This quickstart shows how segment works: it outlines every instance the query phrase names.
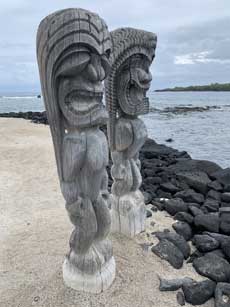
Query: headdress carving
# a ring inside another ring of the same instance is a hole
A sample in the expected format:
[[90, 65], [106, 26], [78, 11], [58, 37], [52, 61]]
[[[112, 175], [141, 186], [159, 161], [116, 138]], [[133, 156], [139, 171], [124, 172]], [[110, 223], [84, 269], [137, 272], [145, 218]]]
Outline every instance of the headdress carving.
[[88, 112], [73, 112], [64, 105], [61, 113], [56, 90], [59, 77], [66, 73], [71, 74], [72, 69], [81, 71], [87, 59], [85, 58], [81, 59], [81, 52], [84, 47], [101, 55], [110, 53], [111, 45], [110, 36], [106, 24], [98, 15], [83, 9], [66, 9], [54, 13], [43, 19], [40, 24], [37, 35], [37, 56], [40, 74], [43, 96], [46, 108], [54, 145], [58, 171], [60, 179], [63, 177], [61, 163], [61, 145], [65, 128], [62, 113], [67, 116], [69, 121], [76, 126], [83, 127], [97, 123], [99, 117], [106, 119], [107, 115], [103, 105], [88, 110]]
[[[118, 113], [122, 112], [131, 115], [138, 115], [147, 113], [149, 108], [148, 98], [144, 97], [141, 99], [138, 98], [138, 93], [131, 99], [129, 99], [130, 84], [138, 83], [138, 76], [132, 76], [130, 67], [135, 66], [135, 61], [139, 61], [141, 57], [144, 61], [148, 61], [148, 67], [154, 59], [157, 39], [156, 35], [150, 32], [131, 28], [122, 28], [111, 32], [111, 36], [113, 48], [112, 57], [111, 61], [112, 65], [110, 73], [106, 81], [106, 98], [107, 108], [109, 113], [110, 121], [108, 128], [109, 141], [111, 150], [115, 150], [115, 143], [114, 136], [115, 138], [114, 126]], [[130, 74], [125, 78], [121, 79], [121, 72], [125, 70]], [[135, 84], [139, 87], [144, 89], [143, 84]], [[138, 73], [138, 70], [134, 70], [135, 73]]]
[[106, 169], [108, 162], [108, 146], [106, 137], [99, 127], [107, 122], [108, 114], [103, 104], [103, 81], [108, 74], [110, 66], [109, 59], [111, 44], [110, 34], [105, 23], [98, 15], [82, 9], [66, 9], [47, 16], [40, 24], [37, 36], [37, 55], [44, 101], [53, 141], [61, 190], [66, 203], [66, 207], [70, 220], [74, 226], [69, 243], [70, 250], [66, 256], [63, 266], [63, 278], [66, 284], [74, 289], [94, 293], [100, 293], [111, 285], [115, 277], [115, 262], [113, 256], [112, 245], [107, 237], [110, 230], [111, 220], [108, 204], [108, 175]]

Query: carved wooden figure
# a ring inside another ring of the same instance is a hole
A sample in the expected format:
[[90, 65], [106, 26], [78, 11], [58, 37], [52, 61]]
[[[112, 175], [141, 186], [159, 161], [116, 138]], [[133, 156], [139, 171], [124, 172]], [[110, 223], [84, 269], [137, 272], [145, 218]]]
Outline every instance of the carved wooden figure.
[[130, 28], [122, 28], [111, 32], [112, 43], [113, 47], [112, 56], [112, 66], [109, 75], [106, 80], [106, 102], [109, 115], [108, 134], [113, 164], [111, 172], [114, 181], [112, 187], [113, 198], [111, 211], [112, 219], [112, 230], [116, 232], [120, 232], [132, 237], [145, 229], [145, 225], [146, 211], [143, 196], [139, 189], [142, 181], [140, 169], [139, 151], [147, 138], [147, 130], [143, 122], [138, 116], [149, 112], [149, 101], [146, 95], [151, 83], [152, 77], [149, 68], [154, 58], [157, 39], [155, 34], [141, 30]]
[[66, 207], [70, 220], [75, 227], [70, 238], [70, 250], [63, 264], [63, 277], [66, 284], [74, 289], [89, 292], [98, 293], [109, 287], [115, 278], [115, 264], [111, 242], [106, 239], [110, 230], [111, 220], [108, 205], [107, 177], [106, 166], [108, 162], [108, 149], [106, 137], [99, 127], [107, 122], [108, 114], [102, 102], [103, 90], [102, 82], [110, 69], [109, 57], [111, 49], [111, 40], [106, 24], [98, 15], [82, 9], [66, 9], [47, 16], [40, 24], [37, 35], [37, 56], [43, 95], [54, 146], [57, 167], [62, 193], [66, 201]]

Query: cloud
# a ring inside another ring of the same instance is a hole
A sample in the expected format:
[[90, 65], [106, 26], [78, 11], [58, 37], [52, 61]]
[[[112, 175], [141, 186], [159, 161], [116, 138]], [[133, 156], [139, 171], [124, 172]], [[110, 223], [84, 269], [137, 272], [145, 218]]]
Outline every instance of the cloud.
[[159, 37], [156, 60], [156, 71], [158, 72], [157, 79], [153, 78], [153, 83], [155, 80], [155, 87], [184, 86], [194, 84], [203, 84], [219, 82], [230, 82], [230, 40], [229, 36], [230, 20], [230, 16], [217, 19], [211, 19], [207, 21], [181, 26], [168, 32], [162, 33]]
[[225, 82], [229, 81], [230, 40], [229, 36], [230, 20], [230, 0], [208, 0], [204, 1], [196, 0], [140, 0], [93, 0], [49, 0], [42, 0], [38, 2], [29, 0], [10, 0], [1, 2], [0, 21], [0, 92], [6, 89], [19, 90], [39, 90], [40, 86], [36, 57], [36, 33], [38, 25], [42, 18], [56, 10], [68, 7], [82, 7], [96, 12], [106, 20], [110, 30], [124, 26], [129, 26], [148, 30], [158, 34], [158, 42], [155, 59], [151, 68], [153, 75], [153, 88], [197, 83], [220, 82]]
[[226, 64], [230, 64], [230, 59], [221, 58], [213, 57], [215, 58], [212, 57], [213, 51], [202, 51], [202, 52], [186, 54], [184, 55], [178, 55], [174, 57], [174, 64], [179, 65], [192, 65], [202, 63], [213, 63]]
[[210, 55], [210, 51], [202, 51], [204, 52], [193, 53], [182, 55], [175, 56], [174, 61], [175, 64], [178, 65], [192, 65], [198, 63], [202, 63], [207, 59], [206, 57], [209, 53]]

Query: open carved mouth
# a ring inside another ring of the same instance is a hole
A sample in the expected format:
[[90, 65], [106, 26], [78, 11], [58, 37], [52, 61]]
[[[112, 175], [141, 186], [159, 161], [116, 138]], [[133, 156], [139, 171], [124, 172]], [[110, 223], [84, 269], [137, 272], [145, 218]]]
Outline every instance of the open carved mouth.
[[129, 97], [130, 95], [131, 100], [137, 100], [141, 102], [146, 95], [146, 91], [134, 83], [134, 84], [131, 85], [128, 91]]
[[67, 105], [68, 109], [75, 113], [76, 114], [83, 113], [87, 113], [99, 108], [103, 107], [102, 98], [103, 100], [103, 92], [88, 91], [82, 90], [74, 90], [65, 97], [65, 104]]
[[146, 96], [147, 90], [149, 90], [144, 87], [140, 87], [137, 83], [134, 82], [128, 86], [126, 90], [126, 95], [128, 100], [130, 104], [137, 104], [135, 105], [143, 104], [145, 105], [149, 100]]

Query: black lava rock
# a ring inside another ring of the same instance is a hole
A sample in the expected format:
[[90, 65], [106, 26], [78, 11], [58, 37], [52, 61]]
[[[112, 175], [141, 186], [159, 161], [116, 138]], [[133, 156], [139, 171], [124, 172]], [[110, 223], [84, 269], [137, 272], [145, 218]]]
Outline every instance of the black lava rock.
[[188, 206], [193, 206], [199, 208], [201, 207], [201, 204], [196, 203], [192, 202], [194, 203], [188, 202], [187, 203]]
[[216, 284], [215, 282], [208, 279], [200, 282], [193, 281], [193, 282], [184, 283], [182, 287], [185, 297], [186, 302], [187, 302], [193, 305], [199, 305], [203, 304], [211, 298], [214, 294]]
[[164, 190], [158, 189], [157, 192], [156, 191], [158, 197], [167, 199], [171, 199], [172, 197], [171, 193], [163, 191]]
[[[154, 177], [156, 173], [157, 169], [157, 167], [153, 167], [150, 163], [147, 167], [145, 164], [145, 168], [143, 164], [142, 166], [142, 169], [141, 170], [142, 176], [148, 178], [149, 177]], [[145, 185], [145, 178], [144, 179], [142, 185]], [[143, 160], [142, 163], [142, 165], [144, 161], [145, 163], [145, 160]]]
[[168, 192], [172, 194], [173, 194], [179, 191], [180, 189], [174, 185], [170, 182], [167, 182], [162, 184], [161, 183], [160, 187], [163, 191]]
[[210, 213], [208, 214], [204, 214], [195, 216], [194, 221], [195, 226], [199, 228], [207, 230], [213, 232], [219, 232], [219, 218], [218, 214], [214, 213]]
[[155, 212], [159, 211], [158, 210], [157, 206], [153, 205], [152, 204], [151, 211]]
[[207, 198], [209, 198], [219, 201], [221, 200], [221, 193], [214, 190], [210, 190], [207, 194]]
[[174, 215], [178, 212], [187, 212], [188, 210], [188, 208], [187, 204], [181, 199], [177, 198], [175, 199], [171, 199], [165, 202], [165, 209], [169, 214]]
[[206, 231], [202, 233], [205, 234], [206, 234], [216, 239], [220, 244], [220, 245], [226, 240], [228, 240], [229, 236], [223, 234], [215, 233]]
[[208, 255], [213, 255], [213, 254], [222, 258], [226, 259], [226, 258], [222, 250], [221, 249], [218, 249], [211, 251], [205, 254]]
[[145, 204], [147, 204], [151, 203], [152, 197], [153, 196], [149, 193], [144, 191], [143, 193], [144, 199]]
[[155, 184], [155, 177], [154, 177], [149, 176], [145, 178], [143, 182], [144, 185], [146, 186], [150, 185], [156, 188], [154, 188], [154, 193], [155, 191], [158, 187], [159, 186]]
[[189, 205], [188, 208], [190, 212], [191, 212], [193, 216], [200, 215], [204, 214], [203, 213], [203, 211], [195, 206], [193, 205]]
[[155, 185], [158, 185], [162, 183], [162, 179], [159, 177], [152, 177], [151, 179], [151, 183]]
[[226, 234], [230, 234], [230, 223], [228, 221], [224, 222], [226, 221], [221, 221], [220, 226], [221, 233], [222, 232]]
[[187, 263], [192, 263], [194, 260], [195, 259], [203, 256], [204, 254], [199, 251], [200, 250], [195, 250], [191, 255], [187, 261]]
[[189, 224], [192, 224], [194, 219], [194, 217], [190, 214], [186, 212], [178, 212], [174, 217], [175, 220], [186, 222]]
[[41, 112], [35, 112], [30, 111], [26, 112], [16, 112], [2, 113], [1, 112], [0, 117], [15, 118], [22, 118], [27, 120], [31, 120], [34, 123], [39, 124], [43, 124], [47, 125], [48, 123], [47, 116], [45, 111]]
[[218, 307], [230, 307], [230, 284], [228, 283], [218, 283], [215, 290], [215, 306]]
[[224, 185], [230, 184], [230, 168], [225, 168], [227, 169], [221, 169], [211, 174], [211, 177], [215, 178], [218, 182]]
[[224, 187], [224, 192], [230, 192], [230, 184], [226, 184]]
[[207, 254], [202, 257], [194, 259], [193, 264], [193, 265], [197, 272], [203, 276], [207, 277], [217, 282], [228, 282], [230, 279], [230, 265], [227, 260], [224, 259], [214, 254]]
[[192, 279], [187, 277], [183, 278], [175, 279], [169, 279], [171, 280], [164, 279], [159, 277], [160, 283], [159, 290], [162, 291], [175, 291], [182, 287], [183, 283], [188, 282], [194, 281]]
[[155, 158], [159, 158], [159, 156], [168, 156], [172, 154], [173, 152], [177, 152], [178, 151], [174, 149], [166, 146], [165, 145], [157, 144], [154, 140], [150, 139], [148, 139], [145, 143], [141, 150], [141, 153], [146, 157], [144, 158], [150, 159]]
[[167, 261], [176, 269], [180, 269], [183, 265], [183, 263], [184, 257], [182, 253], [174, 244], [169, 241], [165, 239], [162, 239], [157, 245], [152, 247], [152, 252], [154, 253], [162, 259], [166, 260]]
[[178, 234], [183, 236], [186, 241], [189, 241], [192, 237], [193, 236], [192, 229], [188, 223], [179, 221], [179, 222], [174, 223], [172, 226], [173, 228]]
[[213, 199], [207, 199], [204, 203], [202, 207], [203, 210], [203, 208], [207, 209], [207, 212], [218, 212], [219, 210], [219, 202]]
[[230, 204], [222, 201], [221, 204], [221, 208], [225, 208], [223, 207], [227, 208], [225, 207], [229, 208], [230, 206]]
[[186, 189], [188, 190], [181, 191], [176, 193], [175, 196], [175, 197], [183, 199], [186, 202], [193, 202], [201, 204], [204, 202], [204, 196], [202, 194], [198, 193], [191, 189]]
[[216, 180], [214, 181], [212, 181], [212, 182], [208, 184], [208, 188], [216, 191], [221, 192], [223, 189], [222, 185]]
[[226, 234], [230, 234], [230, 207], [223, 207], [219, 209], [220, 213], [220, 228], [221, 232], [225, 233]]
[[165, 205], [164, 202], [163, 202], [159, 199], [155, 198], [154, 201], [153, 199], [151, 203], [153, 203], [151, 204], [157, 207], [159, 211], [165, 210], [164, 209]]
[[187, 172], [179, 173], [177, 174], [177, 178], [181, 181], [183, 181], [187, 183], [189, 187], [190, 187], [203, 194], [207, 194], [206, 193], [208, 189], [208, 184], [212, 182], [211, 181], [207, 174], [204, 172], [198, 171], [195, 171], [191, 172]]
[[221, 170], [222, 168], [217, 164], [213, 162], [206, 160], [195, 160], [196, 166], [198, 170], [203, 171], [209, 175], [207, 176], [209, 176], [215, 172]]
[[185, 298], [183, 292], [179, 291], [176, 296], [178, 304], [181, 306], [184, 306], [185, 304]]
[[222, 170], [222, 169], [220, 166], [213, 162], [204, 160], [184, 159], [182, 161], [178, 161], [178, 163], [169, 166], [169, 170], [177, 174], [181, 172], [187, 172], [202, 171], [208, 174], [208, 176], [209, 176], [215, 172]]
[[173, 243], [183, 254], [185, 259], [186, 259], [189, 257], [190, 253], [190, 248], [189, 244], [185, 241], [184, 237], [176, 233], [170, 232], [156, 232], [155, 235], [159, 240], [161, 240], [165, 239]]
[[[221, 197], [222, 201], [227, 202], [225, 203], [230, 203], [230, 192], [226, 192], [222, 194]], [[230, 207], [230, 204], [229, 205]]]
[[147, 218], [152, 217], [152, 212], [150, 210], [146, 210], [146, 216]]
[[223, 252], [226, 257], [230, 260], [230, 237], [228, 237], [228, 238], [222, 241], [221, 246]]
[[219, 246], [219, 242], [211, 236], [207, 235], [203, 234], [205, 235], [196, 235], [194, 236], [192, 241], [193, 243], [199, 251], [204, 252], [208, 252], [218, 248]]

